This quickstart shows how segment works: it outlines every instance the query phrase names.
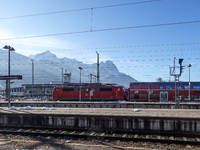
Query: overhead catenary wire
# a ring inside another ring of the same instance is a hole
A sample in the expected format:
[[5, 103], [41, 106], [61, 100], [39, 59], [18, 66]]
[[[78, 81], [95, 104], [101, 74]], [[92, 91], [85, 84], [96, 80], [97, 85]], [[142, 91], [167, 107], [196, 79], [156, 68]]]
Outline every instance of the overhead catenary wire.
[[69, 10], [60, 11], [50, 12], [43, 13], [33, 14], [26, 15], [16, 16], [8, 17], [0, 18], [0, 20], [13, 19], [20, 18], [31, 17], [38, 16], [49, 15], [63, 13], [74, 12], [78, 11], [82, 11], [94, 9], [99, 9], [112, 7], [116, 7], [129, 5], [138, 4], [147, 3], [160, 1], [162, 0], [150, 0], [146, 1], [134, 2], [130, 3], [118, 4], [103, 6], [92, 7], [88, 8], [84, 8]]
[[[186, 52], [195, 51], [199, 51], [199, 48], [188, 48], [184, 49], [178, 49], [156, 50], [145, 50], [145, 49], [141, 51], [136, 50], [132, 51], [133, 55], [129, 55], [130, 51], [123, 51], [123, 55], [124, 53], [125, 55], [121, 56], [102, 57], [100, 58], [104, 60], [107, 59], [114, 59], [111, 61], [116, 62], [134, 62], [151, 61], [162, 61], [171, 60], [174, 56], [174, 54], [172, 53], [166, 55], [166, 54], [163, 53], [174, 52], [179, 52], [180, 50], [184, 50], [184, 54], [185, 60], [199, 60], [200, 58], [198, 57], [192, 58], [192, 56], [196, 56], [200, 55], [200, 53], [194, 52], [196, 53], [188, 53]], [[68, 58], [63, 62], [65, 63], [72, 64], [78, 62], [72, 59], [78, 59], [78, 57], [76, 58]], [[13, 60], [15, 63], [12, 65], [27, 65], [25, 64], [20, 64], [17, 62], [15, 61], [19, 61], [22, 59], [20, 58], [14, 57], [13, 59], [12, 57], [11, 64]], [[82, 57], [81, 60], [85, 63], [91, 63], [86, 57]], [[50, 64], [48, 65], [54, 64], [50, 61], [47, 62], [49, 63], [42, 63], [34, 62], [37, 64]], [[176, 56], [184, 56], [181, 54], [176, 54]], [[143, 54], [145, 53], [145, 55], [137, 55], [138, 53]], [[155, 52], [156, 52], [155, 56], [151, 53]], [[152, 54], [150, 55], [146, 55], [146, 53], [150, 53]], [[50, 59], [50, 57], [47, 57], [43, 59]], [[0, 63], [0, 66], [4, 66], [3, 64], [1, 65]], [[126, 54], [127, 52], [128, 56], [127, 57]], [[158, 52], [162, 52], [160, 53], [156, 53]], [[60, 63], [55, 63], [58, 64]], [[194, 42], [193, 44], [195, 44]], [[81, 63], [80, 61], [79, 63]], [[2, 60], [1, 61], [2, 63]]]
[[101, 32], [110, 31], [130, 29], [143, 28], [153, 27], [166, 26], [176, 25], [189, 24], [200, 23], [200, 20], [195, 20], [197, 21], [191, 21], [179, 22], [167, 23], [155, 24], [145, 25], [135, 26], [123, 27], [113, 28], [101, 29], [91, 30], [93, 31], [89, 30], [81, 31], [68, 32], [58, 33], [48, 34], [38, 35], [30, 36], [18, 37], [10, 38], [0, 39], [0, 41], [11, 40], [25, 39], [36, 38], [44, 37], [57, 36], [65, 35], [76, 34], [90, 33], [95, 32]]
[[[153, 56], [150, 56], [150, 58], [133, 59], [127, 60], [126, 58], [120, 59], [120, 57], [112, 57], [116, 59], [117, 60], [112, 60], [112, 62], [147, 62], [154, 61], [152, 62], [162, 61], [160, 62], [166, 61], [170, 61], [174, 59], [172, 58], [157, 58], [153, 59]], [[34, 64], [40, 66], [44, 65], [48, 65], [49, 68], [52, 64], [56, 65], [60, 65], [64, 63], [62, 62], [63, 63], [47, 62], [49, 63], [45, 62], [46, 63], [42, 62], [38, 62]], [[28, 63], [23, 63], [21, 64], [16, 62], [14, 63], [13, 64], [11, 60], [11, 65], [14, 66], [26, 66], [27, 64]], [[199, 60], [200, 58], [198, 57], [193, 58], [189, 57], [185, 57], [184, 60]], [[77, 64], [77, 61], [66, 61], [65, 64]], [[154, 67], [163, 66], [170, 66], [166, 64], [167, 65], [158, 64], [156, 65], [150, 65]], [[163, 57], [165, 55], [156, 55], [157, 57], [159, 56]], [[0, 66], [5, 66], [5, 64], [0, 64]], [[20, 61], [19, 59], [15, 59], [15, 61]], [[196, 56], [200, 55], [200, 54], [196, 54]], [[84, 64], [83, 62], [79, 64]], [[145, 67], [143, 66], [145, 65], [141, 66], [141, 67]], [[128, 67], [130, 66], [126, 66], [124, 67]], [[89, 66], [88, 70], [90, 68]], [[121, 67], [123, 67], [122, 65]], [[108, 66], [107, 68], [109, 68]], [[25, 68], [24, 70], [26, 70]], [[30, 64], [31, 66], [31, 63]], [[86, 68], [87, 70], [87, 67]]]
[[[74, 48], [70, 49], [64, 49], [48, 50], [51, 51], [55, 52], [60, 51], [68, 51], [66, 50], [75, 51], [81, 51], [94, 50], [98, 49], [101, 52], [112, 52], [116, 53], [117, 52], [121, 52], [121, 49], [126, 49], [128, 50], [123, 50], [123, 53], [133, 53], [138, 52], [140, 51], [141, 53], [141, 50], [132, 50], [128, 49], [130, 48], [144, 47], [141, 46], [120, 46], [116, 47], [107, 47], [91, 48], [82, 48], [78, 49], [76, 48], [72, 49]], [[181, 51], [179, 50], [186, 51], [192, 51], [199, 50], [200, 48], [187, 48], [185, 49], [173, 49], [161, 50], [163, 49], [155, 50], [151, 50], [147, 49], [149, 50], [142, 49], [142, 53], [143, 52], [162, 52], [177, 51]], [[158, 46], [167, 46], [169, 45], [164, 45], [165, 44], [161, 45], [150, 45], [149, 46], [149, 47]], [[24, 51], [34, 51], [32, 50], [21, 50]], [[108, 50], [110, 49], [120, 49], [118, 50]], [[145, 47], [146, 47], [149, 45], [147, 45], [144, 46]], [[198, 44], [200, 43], [195, 43]]]
[[[78, 48], [60, 49], [47, 50], [45, 51], [57, 52], [74, 51], [85, 51], [98, 50], [100, 52], [105, 52], [112, 53], [121, 52], [121, 49], [123, 49], [123, 54], [128, 53], [135, 53], [133, 54], [140, 52], [138, 53], [143, 53], [152, 52], [150, 53], [157, 52], [173, 52], [180, 51], [180, 50], [185, 52], [192, 51], [199, 51], [200, 48], [186, 48], [182, 49], [178, 48], [170, 49], [164, 49], [154, 50], [144, 49], [140, 50], [130, 49], [131, 48], [138, 48], [155, 47], [163, 47], [178, 46], [182, 45], [186, 46], [191, 45], [197, 45], [197, 47], [200, 43], [198, 42], [193, 42], [189, 43], [189, 42], [187, 43], [179, 43], [163, 44], [159, 44], [143, 45], [139, 45], [121, 46], [113, 46], [90, 48]], [[18, 52], [32, 52], [35, 50], [22, 50], [18, 49]], [[135, 56], [129, 55], [125, 57], [127, 58], [133, 57], [137, 57]], [[196, 55], [196, 53], [194, 54], [183, 54], [186, 55]], [[116, 57], [108, 57], [111, 58], [118, 58]], [[14, 60], [16, 59], [20, 59], [18, 58], [14, 58]], [[87, 58], [82, 58], [85, 59], [89, 59]], [[169, 56], [169, 55], [170, 54], [166, 55]], [[136, 56], [139, 57], [141, 56]], [[145, 57], [147, 56], [142, 56]], [[111, 49], [113, 50], [110, 50]]]

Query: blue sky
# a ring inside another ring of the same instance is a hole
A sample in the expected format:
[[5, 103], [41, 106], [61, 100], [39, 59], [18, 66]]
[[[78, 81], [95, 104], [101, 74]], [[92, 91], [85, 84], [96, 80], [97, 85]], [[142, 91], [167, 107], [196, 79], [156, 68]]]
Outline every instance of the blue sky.
[[[5, 45], [12, 45], [16, 50], [16, 52], [27, 56], [43, 52], [48, 50], [60, 57], [66, 57], [76, 59], [88, 63], [96, 63], [96, 50], [100, 56], [100, 61], [112, 60], [121, 72], [131, 76], [139, 81], [155, 81], [159, 76], [165, 80], [169, 80], [169, 67], [173, 65], [174, 56], [176, 59], [176, 64], [178, 67], [178, 58], [184, 58], [183, 65], [191, 64], [191, 81], [199, 81], [200, 73], [199, 57], [200, 53], [199, 49], [200, 47], [200, 0], [156, 0], [154, 1], [148, 0], [59, 0], [8, 0], [2, 0], [0, 12], [0, 44], [2, 48]], [[180, 79], [182, 81], [188, 81], [188, 68], [186, 67]], [[31, 38], [25, 38], [17, 39], [15, 38], [37, 36], [44, 35], [43, 37]], [[120, 4], [127, 4], [129, 3], [136, 3], [127, 5], [113, 6]], [[46, 36], [46, 35], [59, 34], [57, 36]], [[52, 13], [50, 14], [40, 15], [44, 13]], [[112, 6], [113, 7], [98, 7], [105, 6]], [[86, 32], [84, 33], [75, 33], [77, 32]], [[188, 23], [196, 21], [196, 23]], [[59, 35], [63, 33], [67, 34]], [[65, 11], [72, 10], [68, 12]]]

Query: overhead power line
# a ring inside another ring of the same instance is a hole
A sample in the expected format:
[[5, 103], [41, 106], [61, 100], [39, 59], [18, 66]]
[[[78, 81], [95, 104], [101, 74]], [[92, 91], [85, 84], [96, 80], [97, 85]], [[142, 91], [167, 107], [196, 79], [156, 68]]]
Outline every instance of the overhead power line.
[[[154, 47], [162, 47], [179, 46], [197, 45], [199, 45], [200, 44], [199, 42], [195, 42], [191, 43], [187, 42], [189, 43], [175, 43], [165, 44], [161, 44], [139, 45], [120, 46], [110, 46], [104, 47], [106, 46], [101, 47], [85, 48], [78, 48], [60, 49], [55, 49], [51, 50], [46, 49], [49, 51], [54, 52], [73, 51], [84, 51], [97, 50], [101, 52], [114, 52], [112, 53], [121, 52], [123, 48], [124, 49], [126, 50], [123, 50], [123, 53], [130, 53], [141, 52], [141, 50], [133, 51], [129, 49], [132, 48], [144, 48], [149, 47], [147, 48]], [[162, 49], [156, 50], [142, 49], [142, 52], [156, 52], [163, 51], [161, 52], [177, 51], [181, 51], [179, 50], [186, 51], [199, 51], [200, 49], [200, 48], [180, 48], [182, 49], [174, 48], [176, 49], [172, 48], [174, 49]], [[32, 49], [26, 50], [22, 50], [18, 49], [18, 51], [29, 52], [33, 52], [33, 51], [37, 52], [34, 50], [30, 50]]]
[[94, 9], [99, 9], [112, 7], [123, 6], [137, 4], [147, 3], [160, 1], [162, 0], [150, 0], [148, 1], [135, 2], [131, 3], [119, 4], [112, 5], [102, 6], [86, 8], [76, 9], [71, 10], [59, 11], [54, 12], [40, 13], [36, 14], [24, 15], [18, 16], [8, 17], [0, 18], [0, 20], [13, 19], [19, 18], [32, 17], [36, 16], [49, 15], [63, 13], [73, 12], [78, 11], [82, 11]]
[[[158, 61], [163, 62], [161, 61], [166, 61], [170, 60], [170, 62], [173, 58], [174, 54], [169, 55], [161, 54], [158, 54], [154, 55], [146, 55], [140, 56], [136, 55], [128, 56], [120, 56], [106, 57], [102, 57], [100, 58], [107, 59], [109, 58], [112, 59], [112, 62], [136, 62], [153, 61]], [[56, 62], [58, 63], [53, 62], [49, 59], [51, 59], [50, 57], [46, 57], [46, 60], [47, 58], [48, 62], [36, 62], [35, 64], [40, 66], [41, 65], [51, 65], [49, 66], [56, 65], [62, 65], [63, 63], [70, 64], [83, 64], [84, 59], [87, 62], [91, 62], [86, 60], [88, 60], [89, 59], [85, 57], [80, 60], [83, 60], [78, 62], [77, 58], [70, 58], [61, 63], [62, 62]], [[200, 59], [199, 54], [200, 56], [200, 53], [189, 54], [187, 52], [184, 56], [184, 59], [187, 60], [198, 60]], [[22, 59], [14, 58], [11, 61], [11, 65], [14, 66], [22, 66], [31, 65], [31, 62], [28, 63], [30, 64], [20, 62], [21, 60]], [[6, 66], [4, 65], [8, 62], [4, 63], [1, 63], [0, 66]], [[179, 53], [178, 55], [175, 56], [179, 56]], [[194, 57], [192, 56], [193, 54], [194, 56]]]
[[[198, 45], [200, 44], [199, 42], [196, 42], [192, 43], [180, 43], [164, 44], [159, 44], [143, 45], [138, 45], [122, 46], [112, 46], [104, 47], [88, 48], [73, 48], [65, 49], [49, 50], [50, 51], [63, 51], [68, 50], [72, 51], [85, 50], [83, 51], [90, 50], [101, 50], [101, 52], [117, 52], [117, 50], [113, 50], [109, 51], [108, 49], [124, 49], [135, 48], [156, 47], [174, 46], [178, 46], [183, 45], [183, 46], [192, 45]], [[190, 48], [190, 50], [199, 50], [199, 48], [197, 49], [198, 48], [193, 49], [195, 48]], [[26, 51], [34, 51], [32, 50], [23, 50]], [[175, 50], [173, 49], [169, 49], [171, 50]], [[186, 50], [188, 49], [184, 49], [182, 50]], [[169, 50], [165, 50], [165, 51], [169, 51]], [[176, 49], [179, 50], [181, 49]], [[156, 51], [158, 50], [153, 50]], [[129, 49], [128, 51], [130, 51]]]
[[141, 28], [154, 27], [165, 26], [176, 25], [187, 24], [200, 23], [200, 22], [198, 19], [197, 21], [193, 21], [181, 22], [167, 23], [159, 24], [143, 25], [138, 26], [122, 27], [116, 28], [100, 29], [94, 30], [90, 31], [92, 30], [78, 31], [70, 32], [56, 33], [52, 34], [36, 35], [32, 36], [16, 37], [12, 38], [0, 39], [0, 41], [7, 40], [12, 40], [23, 39], [34, 38], [45, 37], [54, 36], [65, 35], [76, 34], [85, 33], [96, 32], [111, 31], [117, 30], [132, 29]]

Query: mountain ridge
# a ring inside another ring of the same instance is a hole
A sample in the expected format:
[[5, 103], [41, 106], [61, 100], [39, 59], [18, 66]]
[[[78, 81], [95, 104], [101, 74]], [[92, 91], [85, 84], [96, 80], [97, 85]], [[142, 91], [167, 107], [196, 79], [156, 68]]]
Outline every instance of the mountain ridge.
[[[77, 67], [82, 67], [81, 74], [81, 78], [82, 82], [88, 83], [90, 81], [89, 74], [97, 75], [97, 63], [90, 64], [86, 64], [75, 59], [68, 58], [64, 57], [63, 58], [59, 58], [54, 54], [49, 51], [46, 51], [35, 55], [25, 56], [12, 51], [11, 56], [11, 75], [19, 75], [19, 74], [23, 76], [23, 80], [14, 80], [15, 83], [11, 85], [12, 87], [16, 86], [20, 86], [23, 84], [32, 84], [32, 63], [31, 58], [34, 63], [34, 84], [48, 84], [52, 81], [61, 82], [62, 78], [62, 73], [61, 68], [62, 68], [68, 72], [72, 74], [71, 81], [73, 83], [79, 83], [80, 75], [80, 71]], [[100, 82], [104, 83], [108, 82], [109, 83], [114, 83], [125, 86], [125, 87], [129, 87], [130, 82], [138, 82], [135, 79], [123, 73], [119, 72], [115, 64], [109, 60], [105, 62], [100, 62]], [[8, 65], [7, 53], [3, 50], [0, 49], [0, 53], [3, 55], [0, 55], [0, 66], [1, 70], [0, 74], [7, 75]], [[0, 85], [1, 86], [5, 87], [5, 82], [4, 84], [1, 80]], [[95, 81], [94, 77], [92, 81]]]

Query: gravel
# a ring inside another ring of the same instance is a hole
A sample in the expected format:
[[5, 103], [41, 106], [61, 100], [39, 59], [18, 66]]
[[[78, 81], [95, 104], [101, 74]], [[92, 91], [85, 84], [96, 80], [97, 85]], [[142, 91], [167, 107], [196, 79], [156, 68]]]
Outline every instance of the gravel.
[[63, 138], [44, 137], [38, 136], [36, 137], [16, 135], [6, 135], [0, 134], [0, 150], [132, 150], [130, 149], [137, 150], [149, 150], [154, 149], [161, 150], [200, 150], [200, 146], [185, 145], [167, 144], [156, 143], [144, 142], [132, 142], [134, 141], [128, 142], [119, 141], [99, 140], [83, 140], [85, 139], [74, 140], [67, 137]]

